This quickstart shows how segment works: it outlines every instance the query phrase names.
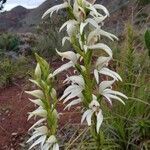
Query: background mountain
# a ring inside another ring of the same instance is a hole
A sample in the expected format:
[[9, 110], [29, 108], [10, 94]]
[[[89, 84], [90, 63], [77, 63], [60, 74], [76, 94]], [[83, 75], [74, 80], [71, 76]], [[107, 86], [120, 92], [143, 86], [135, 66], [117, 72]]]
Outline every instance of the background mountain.
[[[0, 31], [22, 32], [34, 32], [36, 28], [40, 23], [42, 21], [41, 18], [42, 14], [49, 8], [52, 6], [56, 5], [54, 4], [62, 3], [63, 0], [58, 0], [60, 1], [54, 0], [48, 0], [46, 1], [38, 7], [34, 9], [27, 9], [21, 6], [19, 6], [15, 8], [10, 11], [1, 13], [0, 16]], [[124, 0], [97, 0], [97, 2], [102, 4], [108, 8], [108, 9], [111, 13], [111, 19], [109, 22], [109, 26], [111, 26], [111, 28], [117, 30], [118, 33], [121, 30], [122, 26], [122, 22], [123, 22], [128, 19], [132, 12], [132, 7], [131, 3], [134, 1]], [[62, 13], [62, 11], [59, 12]]]

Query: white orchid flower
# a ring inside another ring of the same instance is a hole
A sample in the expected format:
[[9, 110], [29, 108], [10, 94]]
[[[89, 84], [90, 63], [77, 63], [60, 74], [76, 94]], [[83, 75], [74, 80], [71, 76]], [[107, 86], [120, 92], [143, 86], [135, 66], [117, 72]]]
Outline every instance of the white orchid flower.
[[83, 78], [80, 74], [79, 76], [73, 76], [67, 77], [67, 79], [63, 82], [71, 82], [72, 84], [66, 88], [61, 98], [60, 99], [60, 100], [64, 99], [64, 102], [62, 103], [65, 103], [71, 99], [75, 97], [77, 97], [81, 98], [76, 101], [73, 102], [76, 103], [80, 101], [81, 101], [82, 93], [83, 90], [85, 86], [85, 83]]
[[122, 81], [122, 79], [119, 74], [118, 74], [114, 71], [111, 70], [105, 67], [109, 66], [108, 65], [108, 63], [111, 59], [111, 57], [99, 57], [96, 62], [96, 69], [94, 69], [94, 75], [97, 83], [99, 83], [99, 74], [107, 75], [107, 76], [111, 77], [116, 80], [118, 81], [118, 80]]
[[43, 118], [39, 120], [30, 127], [29, 131], [33, 129], [37, 126], [41, 125], [45, 120], [46, 122], [46, 118]]
[[89, 46], [85, 45], [84, 47], [86, 52], [88, 49], [93, 49], [91, 50], [95, 49], [96, 50], [97, 49], [105, 51], [109, 56], [110, 57], [112, 57], [113, 53], [112, 55], [112, 50], [106, 45], [102, 43], [100, 43], [93, 45]]
[[65, 22], [61, 27], [59, 31], [60, 33], [66, 26], [67, 28], [67, 30], [66, 30], [70, 38], [72, 36], [76, 30], [76, 28], [79, 23], [75, 20], [69, 20]]
[[109, 66], [108, 65], [108, 63], [111, 59], [111, 57], [104, 57], [102, 56], [98, 58], [96, 62], [96, 69], [94, 69], [94, 74], [97, 84], [99, 83], [99, 74], [101, 74], [111, 77], [116, 80], [118, 81], [118, 80], [122, 81], [122, 77], [121, 79], [120, 75], [113, 71], [105, 67]]
[[64, 58], [70, 60], [68, 63], [64, 64], [57, 69], [53, 72], [53, 76], [54, 76], [65, 70], [70, 69], [68, 68], [74, 67], [78, 60], [79, 57], [81, 57], [77, 55], [79, 54], [76, 54], [73, 52], [72, 51], [62, 52], [57, 51], [58, 55], [60, 55], [62, 58], [63, 60]]
[[58, 12], [58, 10], [68, 8], [70, 6], [68, 2], [66, 1], [62, 4], [60, 4], [52, 7], [45, 12], [42, 17], [43, 18], [49, 14], [50, 14], [50, 18], [52, 15], [55, 11]]
[[81, 98], [77, 98], [79, 99], [72, 100], [69, 104], [68, 103], [64, 109], [64, 110], [68, 109], [69, 111], [71, 107], [80, 103], [83, 101]]
[[[71, 107], [80, 103], [83, 101], [84, 97], [82, 93], [79, 93], [77, 97], [76, 95], [77, 99], [76, 97], [75, 99], [71, 100], [71, 102], [69, 102], [64, 109], [64, 110], [68, 109], [69, 111]], [[70, 99], [65, 99], [63, 103], [67, 103], [69, 101], [70, 101]]]
[[101, 35], [106, 37], [113, 41], [114, 41], [114, 39], [118, 40], [118, 38], [114, 35], [103, 30], [99, 27], [100, 28], [97, 28], [91, 32], [89, 34], [87, 40], [87, 45], [93, 45], [91, 44], [90, 44], [93, 38], [96, 37], [100, 37]]
[[24, 92], [39, 99], [43, 99], [44, 97], [44, 93], [40, 90], [35, 90], [31, 91], [26, 91]]
[[31, 136], [27, 142], [28, 143], [36, 139], [38, 139], [30, 146], [29, 150], [36, 146], [36, 145], [40, 144], [41, 146], [41, 148], [44, 144], [46, 140], [48, 132], [48, 128], [45, 126], [40, 126], [42, 127], [34, 128], [35, 131], [34, 131], [32, 136]]
[[29, 112], [28, 120], [34, 116], [37, 116], [46, 118], [47, 116], [47, 111], [40, 106], [41, 107], [39, 107], [35, 110], [33, 112]]
[[53, 135], [51, 135], [46, 141], [42, 148], [42, 150], [49, 150], [50, 149], [55, 150], [59, 150], [59, 145], [58, 145], [56, 137]]
[[120, 92], [112, 90], [112, 84], [116, 81], [114, 80], [110, 81], [102, 81], [99, 86], [99, 93], [106, 98], [111, 105], [112, 105], [112, 99], [115, 99], [119, 101], [125, 105], [124, 101], [119, 97], [122, 97], [126, 99], [128, 99], [127, 96], [126, 96]]
[[75, 84], [71, 84], [73, 85], [68, 86], [65, 90], [63, 94], [60, 99], [60, 100], [64, 100], [63, 103], [65, 103], [71, 99], [77, 97], [81, 94], [82, 94], [83, 89], [84, 88], [80, 86]]
[[69, 83], [70, 82], [74, 84], [76, 83], [77, 84], [83, 88], [85, 87], [85, 83], [83, 78], [82, 75], [72, 75], [74, 76], [67, 77], [64, 81], [65, 84], [66, 82]]
[[96, 62], [96, 69], [94, 69], [94, 74], [97, 84], [99, 84], [99, 72], [104, 66], [108, 66], [108, 63], [111, 59], [111, 57], [106, 57], [102, 56], [98, 58]]
[[74, 64], [74, 63], [70, 61], [71, 62], [69, 62], [65, 64], [64, 64], [57, 69], [53, 72], [53, 77], [62, 72], [65, 70], [67, 70], [75, 65]]
[[73, 62], [75, 65], [77, 63], [78, 59], [77, 54], [72, 51], [60, 52], [57, 50], [56, 49], [57, 54], [62, 57], [62, 61], [64, 58], [69, 60]]
[[44, 107], [44, 105], [41, 99], [37, 99], [33, 100], [34, 99], [29, 99], [32, 103], [36, 104], [36, 105]]
[[78, 0], [75, 0], [74, 3], [73, 8], [73, 12], [74, 16], [78, 22], [82, 22], [84, 19], [86, 15], [84, 8], [83, 8], [78, 4]]
[[91, 127], [92, 122], [92, 118], [93, 114], [95, 114], [97, 119], [96, 126], [96, 130], [98, 134], [99, 132], [99, 130], [103, 120], [102, 110], [100, 109], [100, 105], [98, 101], [97, 102], [97, 98], [94, 94], [93, 96], [93, 99], [89, 105], [89, 109], [85, 111], [83, 115], [81, 121], [81, 125], [84, 121], [85, 120], [86, 120], [89, 127], [90, 125]]

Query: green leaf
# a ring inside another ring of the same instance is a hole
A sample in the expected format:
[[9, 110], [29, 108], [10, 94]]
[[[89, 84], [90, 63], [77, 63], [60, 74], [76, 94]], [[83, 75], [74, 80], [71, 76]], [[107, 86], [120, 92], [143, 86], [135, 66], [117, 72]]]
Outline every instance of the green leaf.
[[150, 30], [147, 30], [145, 33], [145, 43], [148, 50], [148, 54], [150, 57]]

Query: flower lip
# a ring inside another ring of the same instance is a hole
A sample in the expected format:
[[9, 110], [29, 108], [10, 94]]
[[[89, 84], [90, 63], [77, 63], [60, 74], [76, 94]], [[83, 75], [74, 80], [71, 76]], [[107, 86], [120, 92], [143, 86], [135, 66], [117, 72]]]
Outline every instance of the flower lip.
[[70, 51], [64, 52], [60, 52], [56, 49], [57, 54], [61, 56], [63, 60], [65, 58], [71, 61], [75, 64], [76, 64], [78, 59], [76, 54], [74, 52]]

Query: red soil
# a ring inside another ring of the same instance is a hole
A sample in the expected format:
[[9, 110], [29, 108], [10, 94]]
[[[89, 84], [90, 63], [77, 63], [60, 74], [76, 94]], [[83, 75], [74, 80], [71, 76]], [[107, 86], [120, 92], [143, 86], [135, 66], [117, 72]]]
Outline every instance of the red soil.
[[[11, 85], [8, 87], [0, 90], [0, 150], [19, 150], [21, 149], [19, 144], [23, 142], [24, 142], [25, 138], [27, 135], [28, 130], [34, 122], [34, 120], [28, 121], [27, 122], [27, 117], [28, 117], [27, 113], [35, 109], [33, 104], [29, 102], [28, 97], [29, 96], [24, 93], [24, 86], [25, 84], [20, 81], [16, 84]], [[60, 118], [60, 125], [61, 127], [67, 123], [69, 122], [74, 123], [78, 123], [80, 119], [80, 115], [76, 112], [71, 112], [71, 113], [66, 111]], [[63, 105], [60, 103], [58, 106], [58, 111], [61, 112], [63, 111]]]

